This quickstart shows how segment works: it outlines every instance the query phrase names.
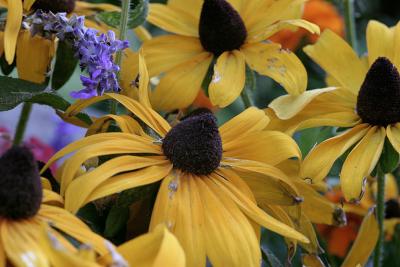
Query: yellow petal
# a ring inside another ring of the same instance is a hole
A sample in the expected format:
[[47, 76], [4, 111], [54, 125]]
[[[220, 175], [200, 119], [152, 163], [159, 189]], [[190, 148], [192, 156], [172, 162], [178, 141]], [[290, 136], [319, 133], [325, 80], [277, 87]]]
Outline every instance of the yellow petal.
[[367, 132], [369, 127], [368, 124], [361, 124], [339, 135], [324, 141], [312, 149], [304, 160], [301, 167], [300, 172], [300, 177], [304, 179], [311, 179], [313, 183], [318, 182], [324, 179], [329, 172], [335, 161], [348, 149], [354, 144], [360, 140]]
[[268, 117], [264, 113], [263, 111], [255, 107], [250, 107], [245, 110], [222, 125], [219, 129], [223, 144], [226, 144], [230, 142], [234, 142], [235, 140], [244, 136], [250, 133], [259, 132], [264, 129], [267, 125], [269, 121]]
[[253, 44], [249, 44], [242, 47], [241, 51], [245, 54], [246, 62], [249, 66], [260, 74], [265, 75], [273, 79], [284, 87], [284, 88], [289, 94], [298, 95], [305, 91], [307, 84], [307, 74], [303, 65], [296, 55], [288, 50], [282, 49], [279, 44], [269, 43], [255, 43]]
[[148, 41], [148, 40], [152, 39], [152, 37], [150, 33], [146, 28], [142, 26], [139, 26], [135, 28], [134, 27], [133, 31], [138, 39], [142, 42]]
[[129, 189], [157, 182], [167, 176], [170, 172], [173, 167], [169, 164], [165, 164], [163, 165], [151, 166], [147, 168], [140, 170], [136, 172], [120, 174], [107, 180], [94, 190], [88, 198], [85, 204], [103, 197], [109, 196], [116, 193]]
[[[135, 81], [137, 77], [139, 69], [138, 60], [138, 53], [137, 53], [132, 50], [128, 48], [123, 51], [122, 56], [122, 62], [120, 74], [120, 82], [122, 90], [122, 94], [127, 95], [129, 95], [129, 93], [134, 88], [133, 84]], [[132, 98], [133, 96], [130, 95]]]
[[328, 29], [323, 32], [319, 38], [316, 44], [307, 46], [304, 48], [304, 52], [323, 68], [327, 73], [331, 75], [344, 87], [349, 90], [354, 94], [357, 95], [364, 78], [367, 71], [367, 68], [349, 45], [339, 36], [330, 30]]
[[89, 136], [97, 133], [101, 133], [105, 132], [108, 128], [109, 124], [111, 120], [115, 121], [115, 122], [121, 130], [122, 132], [127, 133], [132, 133], [138, 135], [142, 135], [144, 134], [140, 124], [131, 117], [126, 115], [119, 116], [117, 115], [110, 114], [99, 118], [93, 121], [92, 126], [91, 124], [85, 136]]
[[385, 238], [391, 240], [396, 231], [395, 231], [397, 226], [400, 222], [400, 218], [389, 218], [391, 219], [386, 219], [384, 220]]
[[170, 6], [174, 8], [179, 9], [192, 15], [197, 20], [199, 20], [201, 10], [203, 2], [202, 0], [169, 0], [168, 2], [168, 6]]
[[312, 223], [307, 216], [303, 213], [302, 213], [300, 217], [297, 221], [297, 225], [296, 229], [301, 233], [308, 238], [310, 242], [308, 243], [300, 243], [301, 247], [309, 253], [311, 253], [318, 254], [322, 252], [322, 249], [319, 244], [316, 232]]
[[[3, 242], [1, 238], [0, 241], [0, 267], [6, 267], [6, 256], [4, 248], [4, 245], [1, 243]], [[2, 228], [2, 223], [0, 221], [0, 232]]]
[[1, 224], [0, 235], [1, 241], [4, 245], [4, 249], [8, 259], [13, 266], [41, 266], [45, 267], [50, 266], [47, 256], [38, 243], [37, 238], [41, 231], [40, 225], [39, 225], [33, 220], [22, 220], [24, 221], [12, 222], [6, 222]]
[[341, 266], [344, 267], [351, 267], [359, 265], [364, 266], [367, 262], [369, 257], [372, 253], [375, 247], [375, 245], [378, 239], [379, 231], [374, 209], [371, 209], [368, 213], [364, 218], [360, 228], [356, 239], [352, 246], [351, 250], [346, 257], [345, 260]]
[[338, 89], [334, 87], [328, 87], [328, 88], [309, 90], [299, 95], [284, 95], [276, 98], [267, 106], [275, 111], [276, 115], [281, 119], [286, 120], [291, 118], [302, 110], [312, 101], [317, 97], [321, 95]]
[[[153, 231], [138, 237], [125, 243], [117, 248], [118, 253], [120, 253], [129, 264], [130, 266], [151, 267], [164, 266], [185, 267], [185, 254], [181, 246], [175, 236], [168, 231], [163, 225], [158, 225]], [[112, 255], [108, 255], [100, 259], [100, 261], [105, 267], [107, 262], [112, 263]]]
[[177, 237], [185, 252], [187, 261], [187, 266], [205, 266], [206, 260], [206, 251], [204, 237], [204, 225], [205, 211], [202, 206], [199, 191], [194, 180], [199, 178], [183, 174], [178, 171], [173, 171], [169, 176], [164, 179], [161, 185], [153, 211], [151, 222], [150, 229], [154, 229], [158, 224], [164, 224], [168, 226], [173, 234]]
[[245, 82], [245, 57], [241, 52], [237, 50], [225, 52], [219, 56], [216, 63], [214, 67], [214, 73], [211, 82], [209, 86], [209, 94], [211, 102], [215, 105], [221, 107], [225, 107], [235, 101], [240, 94], [243, 89]]
[[[204, 217], [204, 230], [203, 234], [205, 238], [205, 242], [208, 256], [212, 265], [217, 267], [230, 266], [249, 266], [254, 267], [259, 265], [261, 258], [259, 247], [259, 242], [252, 226], [247, 218], [225, 191], [216, 183], [214, 178], [203, 177], [200, 179], [196, 179], [196, 184], [202, 200], [203, 208], [207, 212]], [[256, 206], [252, 201], [252, 206]]]
[[24, 10], [28, 11], [30, 10], [32, 5], [33, 5], [36, 0], [26, 0], [23, 2], [23, 6]]
[[385, 199], [396, 199], [400, 196], [399, 195], [398, 187], [396, 179], [393, 174], [386, 174], [385, 177], [386, 181], [385, 182]]
[[312, 23], [302, 19], [290, 19], [288, 20], [282, 20], [267, 27], [263, 29], [255, 30], [249, 32], [248, 35], [247, 42], [254, 43], [262, 41], [269, 38], [276, 33], [284, 29], [290, 29], [297, 30], [299, 27], [307, 30], [312, 34], [319, 34], [320, 32], [318, 25]]
[[14, 60], [15, 53], [17, 41], [21, 25], [23, 13], [22, 0], [9, 0], [7, 8], [8, 8], [7, 19], [4, 34], [4, 46], [5, 56], [7, 61], [10, 66]]
[[383, 127], [374, 126], [368, 130], [368, 132], [358, 144], [354, 148], [350, 153], [343, 164], [340, 176], [341, 187], [345, 198], [348, 201], [357, 200], [361, 199], [363, 192], [363, 186], [364, 180], [374, 169], [380, 157], [385, 139], [386, 135], [385, 130]]
[[[255, 0], [253, 4], [246, 3], [244, 10], [245, 23], [248, 30], [249, 37], [256, 35], [260, 32], [264, 31], [267, 27], [279, 21], [283, 20], [296, 19], [300, 19], [302, 12], [302, 6], [305, 1], [303, 0], [287, 0], [267, 1], [263, 1]], [[269, 16], [265, 16], [266, 13]]]
[[395, 150], [399, 153], [400, 153], [400, 123], [396, 123], [396, 124], [387, 126], [387, 136], [390, 142], [393, 146]]
[[64, 205], [64, 199], [58, 194], [49, 190], [44, 189], [43, 192], [43, 196], [42, 203], [44, 204], [56, 206], [61, 207], [65, 206]]
[[164, 35], [162, 36], [156, 37], [148, 41], [143, 44], [143, 52], [149, 71], [150, 78], [164, 72], [168, 71], [177, 66], [188, 61], [198, 55], [205, 51], [198, 38], [175, 35]]
[[42, 83], [45, 81], [49, 65], [51, 61], [54, 54], [55, 47], [54, 46], [54, 41], [49, 40], [38, 36], [31, 37], [31, 33], [28, 31], [24, 31], [19, 34], [17, 49], [17, 57], [16, 62], [18, 73], [19, 78], [33, 82], [38, 83]]
[[148, 108], [151, 108], [151, 106], [149, 98], [149, 74], [147, 69], [145, 60], [143, 56], [143, 51], [141, 48], [139, 55], [139, 102], [144, 106]]
[[229, 195], [243, 211], [247, 216], [258, 223], [264, 227], [281, 235], [290, 238], [306, 243], [310, 242], [305, 236], [281, 222], [267, 214], [259, 208], [239, 191], [239, 190], [224, 179], [217, 176], [213, 180], [218, 186], [219, 189]]
[[[74, 213], [81, 207], [82, 207], [89, 195], [101, 184], [112, 177], [120, 173], [131, 172], [138, 169], [160, 164], [167, 163], [167, 161], [162, 159], [131, 156], [119, 156], [104, 163], [95, 169], [78, 177], [68, 186], [65, 194], [66, 202], [66, 209]], [[75, 193], [79, 191], [79, 195]], [[134, 177], [134, 174], [130, 175]]]
[[393, 58], [389, 58], [392, 62], [397, 68], [398, 70], [400, 67], [400, 54], [399, 50], [400, 44], [400, 23], [397, 23], [393, 28], [392, 26], [391, 30], [394, 31], [393, 50], [392, 48], [393, 54], [394, 52]]
[[171, 6], [167, 6], [163, 4], [150, 4], [150, 8], [148, 17], [148, 21], [157, 26], [169, 32], [181, 35], [197, 37], [198, 35], [198, 20], [194, 17], [188, 13], [182, 11]]
[[167, 73], [162, 79], [151, 95], [151, 102], [153, 107], [157, 110], [170, 111], [170, 110], [184, 108], [190, 105], [195, 99], [201, 87], [202, 82], [206, 74], [212, 59], [212, 55], [207, 52], [205, 52], [193, 58], [189, 61], [179, 65]]
[[368, 22], [366, 33], [366, 37], [368, 52], [368, 60], [370, 65], [379, 57], [386, 57], [390, 59], [393, 59], [395, 49], [394, 44], [394, 31], [388, 27], [384, 24], [374, 20]]
[[223, 145], [224, 157], [257, 161], [272, 165], [275, 165], [291, 157], [301, 158], [301, 153], [295, 141], [289, 136], [280, 132], [274, 131], [263, 131], [256, 133], [250, 133], [243, 138]]

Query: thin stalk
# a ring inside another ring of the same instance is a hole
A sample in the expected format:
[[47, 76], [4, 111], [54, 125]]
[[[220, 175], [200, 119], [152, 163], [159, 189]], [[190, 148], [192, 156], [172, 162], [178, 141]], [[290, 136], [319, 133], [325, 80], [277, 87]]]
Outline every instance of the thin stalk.
[[377, 217], [379, 228], [379, 237], [375, 248], [374, 257], [374, 267], [378, 267], [382, 266], [383, 242], [384, 244], [384, 228], [385, 206], [385, 175], [382, 170], [378, 167], [377, 178], [378, 184], [377, 197], [376, 201], [377, 205]]
[[[131, 4], [131, 0], [122, 0], [121, 13], [121, 19], [119, 29], [119, 34], [118, 38], [121, 40], [126, 40], [127, 38], [127, 33], [129, 17], [129, 13]], [[122, 62], [122, 51], [118, 51], [116, 55], [115, 63], [121, 68]], [[118, 103], [112, 99], [111, 104], [111, 108], [110, 110], [111, 114], [116, 114], [117, 110], [117, 107]]]
[[244, 104], [244, 106], [246, 109], [252, 106], [253, 106], [252, 100], [248, 93], [248, 92], [245, 87], [242, 91], [241, 96], [242, 100]]
[[348, 42], [352, 47], [355, 51], [358, 51], [357, 37], [356, 34], [356, 27], [354, 9], [354, 0], [344, 0], [344, 13], [346, 29], [346, 38]]
[[32, 103], [24, 103], [17, 126], [15, 134], [13, 143], [14, 145], [18, 145], [22, 142], [26, 128], [28, 122], [32, 107]]

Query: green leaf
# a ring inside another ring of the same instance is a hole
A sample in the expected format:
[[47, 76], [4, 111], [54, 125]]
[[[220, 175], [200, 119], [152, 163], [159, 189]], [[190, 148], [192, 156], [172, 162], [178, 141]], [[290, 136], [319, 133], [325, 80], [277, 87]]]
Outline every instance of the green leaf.
[[379, 161], [380, 165], [381, 168], [384, 173], [390, 173], [394, 171], [397, 167], [399, 162], [399, 154], [393, 147], [388, 139], [386, 138], [381, 156]]
[[0, 67], [3, 74], [7, 76], [13, 71], [16, 65], [16, 61], [15, 58], [13, 62], [10, 66], [8, 63], [5, 58], [5, 54], [3, 52], [3, 54], [0, 58]]
[[52, 74], [52, 82], [51, 84], [53, 89], [58, 90], [69, 80], [73, 73], [75, 69], [78, 62], [74, 55], [73, 47], [68, 43], [64, 41], [60, 41], [58, 45], [55, 65], [54, 70]]
[[136, 201], [153, 195], [153, 193], [157, 191], [159, 186], [159, 183], [154, 183], [152, 184], [146, 185], [131, 189], [126, 190], [120, 193], [117, 200], [116, 205], [116, 206], [121, 207], [128, 207], [133, 203]]
[[[4, 111], [12, 109], [18, 105], [23, 102], [27, 102], [40, 104], [49, 106], [57, 110], [65, 111], [70, 105], [70, 103], [54, 92], [45, 92], [46, 85], [42, 84], [38, 84], [23, 80], [19, 79], [2, 76], [0, 76], [0, 111]], [[89, 116], [83, 113], [81, 113], [76, 116], [87, 124], [91, 124], [92, 122]]]
[[[144, 23], [148, 14], [148, 8], [149, 0], [137, 0], [133, 2], [129, 15], [128, 27], [132, 29], [137, 27]], [[118, 28], [120, 24], [121, 16], [121, 12], [115, 11], [110, 12], [102, 12], [97, 14], [95, 17], [109, 26], [116, 28]]]
[[283, 265], [279, 260], [273, 253], [273, 252], [264, 245], [261, 246], [262, 258], [264, 262], [265, 262], [266, 266], [275, 267], [283, 267]]
[[129, 209], [130, 208], [126, 207], [113, 206], [109, 212], [109, 213], [106, 220], [104, 234], [106, 238], [110, 238], [114, 237], [125, 227], [127, 222], [129, 218]]

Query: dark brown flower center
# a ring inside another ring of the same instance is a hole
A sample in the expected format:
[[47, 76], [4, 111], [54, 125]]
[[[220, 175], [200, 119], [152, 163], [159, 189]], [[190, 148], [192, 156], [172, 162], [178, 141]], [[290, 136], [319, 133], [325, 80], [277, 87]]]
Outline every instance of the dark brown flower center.
[[203, 48], [217, 56], [226, 51], [230, 51], [241, 48], [247, 36], [247, 31], [244, 23], [238, 12], [231, 6], [231, 4], [224, 0], [204, 0], [200, 16], [199, 29], [200, 40]]
[[400, 207], [399, 202], [395, 199], [391, 199], [385, 202], [385, 217], [386, 219], [395, 218], [400, 218]]
[[397, 69], [390, 60], [384, 57], [379, 57], [372, 65], [367, 73], [358, 95], [357, 104], [357, 112], [364, 123], [368, 123], [372, 125], [386, 126], [393, 123], [400, 122], [400, 75]]
[[188, 173], [191, 173], [197, 175], [208, 175], [218, 168], [222, 157], [222, 143], [218, 128], [216, 119], [212, 112], [206, 109], [199, 109], [184, 118], [180, 123], [175, 126], [168, 132], [163, 141], [162, 147], [165, 155], [172, 163], [174, 167]]
[[73, 11], [75, 7], [75, 0], [36, 0], [32, 7], [33, 10], [37, 10], [40, 9], [46, 12], [50, 11], [54, 13], [60, 12], [64, 12], [69, 13]]
[[37, 164], [31, 152], [26, 147], [13, 147], [6, 152], [0, 159], [0, 217], [14, 220], [25, 219], [32, 217], [37, 214], [41, 204], [42, 198], [42, 186]]

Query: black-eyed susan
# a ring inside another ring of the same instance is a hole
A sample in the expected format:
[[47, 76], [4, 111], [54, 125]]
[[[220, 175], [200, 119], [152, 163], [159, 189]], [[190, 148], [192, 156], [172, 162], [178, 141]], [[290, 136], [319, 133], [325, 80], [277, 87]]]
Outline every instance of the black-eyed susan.
[[281, 49], [280, 45], [266, 41], [270, 36], [284, 28], [302, 27], [313, 33], [319, 33], [319, 28], [315, 25], [304, 20], [300, 19], [301, 15], [303, 0], [253, 1], [229, 0], [171, 0], [166, 4], [151, 4], [148, 21], [173, 34], [154, 38], [144, 44], [145, 55], [151, 77], [165, 73], [151, 96], [152, 104], [156, 110], [170, 110], [189, 106], [195, 99], [210, 66], [215, 58], [216, 62], [214, 66], [213, 75], [208, 91], [212, 104], [224, 107], [231, 103], [239, 96], [245, 85], [246, 64], [252, 69], [277, 81], [291, 94], [298, 95], [306, 89], [307, 81], [307, 75], [304, 67], [296, 55], [287, 50]]
[[300, 129], [321, 126], [350, 127], [347, 131], [325, 141], [313, 148], [305, 159], [301, 168], [301, 174], [302, 178], [317, 182], [325, 178], [336, 159], [352, 148], [342, 167], [340, 175], [342, 189], [346, 200], [358, 200], [362, 197], [364, 181], [374, 169], [380, 157], [386, 137], [397, 151], [400, 152], [400, 86], [400, 76], [397, 69], [400, 65], [399, 55], [400, 41], [396, 37], [400, 30], [400, 23], [391, 29], [378, 22], [372, 20], [367, 26], [367, 38], [368, 56], [365, 60], [359, 57], [343, 39], [329, 30], [323, 32], [317, 44], [305, 47], [304, 51], [330, 75], [330, 80], [338, 87], [333, 87], [308, 91], [297, 97], [287, 95], [280, 97], [272, 102], [267, 113], [275, 116], [273, 128], [285, 130], [290, 133]]
[[[109, 94], [85, 100], [80, 100], [69, 108], [64, 116], [72, 116], [89, 105], [102, 100], [113, 99], [119, 102], [135, 116], [136, 120], [127, 115], [108, 115], [95, 121], [87, 134], [93, 134], [66, 147], [60, 151], [48, 162], [48, 166], [56, 160], [72, 152], [76, 152], [63, 165], [60, 173], [61, 183], [61, 192], [66, 198], [66, 209], [75, 212], [88, 202], [132, 188], [161, 181], [160, 187], [152, 214], [150, 230], [155, 228], [157, 224], [165, 224], [178, 239], [184, 249], [188, 266], [205, 266], [207, 257], [214, 266], [259, 266], [261, 258], [259, 246], [259, 237], [260, 225], [284, 236], [307, 243], [308, 239], [292, 228], [266, 213], [257, 206], [253, 191], [259, 188], [267, 188], [272, 194], [266, 194], [264, 198], [277, 201], [285, 200], [287, 205], [295, 205], [299, 193], [293, 182], [281, 171], [273, 166], [289, 158], [301, 156], [298, 147], [289, 136], [275, 131], [263, 131], [268, 122], [268, 118], [263, 111], [256, 108], [250, 108], [218, 128], [216, 119], [210, 111], [205, 109], [197, 110], [185, 117], [173, 127], [151, 108], [148, 97], [145, 66], [141, 60], [138, 96], [141, 102], [122, 95]], [[81, 173], [81, 166], [86, 160], [109, 154], [114, 157], [100, 165], [92, 167], [90, 171]], [[111, 133], [98, 133], [108, 120], [114, 120], [123, 132]], [[243, 173], [257, 173], [250, 180]], [[146, 125], [143, 129], [137, 121]]]
[[36, 162], [28, 149], [23, 147], [12, 147], [0, 159], [0, 255], [0, 266], [33, 266], [69, 266], [57, 264], [62, 260], [63, 255], [68, 254], [71, 261], [74, 254], [78, 251], [70, 242], [71, 238], [82, 244], [89, 245], [99, 255], [104, 255], [108, 253], [107, 243], [104, 239], [91, 231], [86, 225], [73, 215], [60, 207], [63, 203], [63, 199], [57, 194], [45, 189], [43, 190]]

